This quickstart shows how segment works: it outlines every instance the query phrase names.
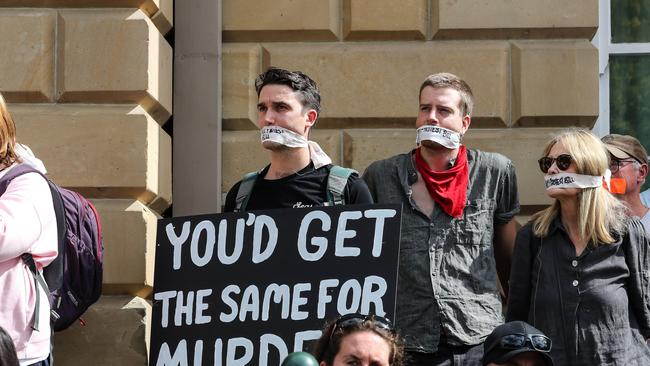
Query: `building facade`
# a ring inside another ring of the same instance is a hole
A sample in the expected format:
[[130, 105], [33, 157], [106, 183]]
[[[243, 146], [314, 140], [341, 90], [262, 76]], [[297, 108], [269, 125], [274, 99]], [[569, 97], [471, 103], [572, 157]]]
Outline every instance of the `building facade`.
[[[159, 0], [0, 0], [0, 27], [5, 35], [0, 43], [0, 88], [8, 100], [17, 124], [19, 140], [29, 145], [43, 161], [56, 183], [77, 190], [93, 200], [101, 214], [105, 245], [104, 297], [85, 315], [86, 326], [76, 325], [56, 336], [56, 357], [62, 366], [90, 362], [99, 365], [145, 365], [149, 304], [153, 282], [156, 219], [172, 213], [172, 181], [176, 206], [207, 195], [215, 202], [199, 212], [219, 212], [223, 195], [244, 173], [264, 167], [268, 160], [259, 143], [254, 78], [269, 66], [305, 71], [317, 81], [321, 90], [323, 111], [312, 135], [338, 164], [362, 171], [372, 162], [414, 148], [419, 85], [428, 74], [445, 71], [457, 74], [471, 84], [477, 101], [471, 127], [464, 140], [468, 146], [507, 155], [517, 167], [522, 208], [521, 221], [548, 203], [536, 161], [550, 135], [571, 126], [594, 128], [603, 102], [599, 100], [599, 45], [592, 40], [599, 27], [599, 1], [469, 0], [185, 0]], [[188, 55], [219, 65], [212, 70], [195, 70], [199, 77], [213, 72], [222, 89], [199, 94], [200, 85], [185, 83], [173, 76]], [[180, 141], [180, 131], [197, 124], [215, 133], [213, 143]], [[196, 143], [217, 169], [193, 169], [181, 173], [190, 180], [176, 184], [182, 167], [191, 166]], [[186, 99], [195, 99], [192, 110], [217, 106], [220, 117], [188, 121]], [[208, 52], [183, 51], [186, 40], [217, 33], [202, 45]], [[179, 15], [200, 11], [202, 6], [218, 11], [191, 24]]]

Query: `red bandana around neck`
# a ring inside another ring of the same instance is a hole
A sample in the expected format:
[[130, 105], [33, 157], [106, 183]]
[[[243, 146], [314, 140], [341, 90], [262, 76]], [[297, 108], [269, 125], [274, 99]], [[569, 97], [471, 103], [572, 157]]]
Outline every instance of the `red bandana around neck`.
[[448, 170], [440, 171], [435, 171], [431, 170], [421, 155], [421, 148], [417, 149], [415, 156], [416, 166], [421, 175], [430, 194], [433, 200], [441, 206], [442, 210], [452, 217], [457, 218], [461, 218], [466, 202], [466, 191], [468, 183], [468, 165], [466, 147], [462, 144], [459, 148], [458, 155], [454, 166]]

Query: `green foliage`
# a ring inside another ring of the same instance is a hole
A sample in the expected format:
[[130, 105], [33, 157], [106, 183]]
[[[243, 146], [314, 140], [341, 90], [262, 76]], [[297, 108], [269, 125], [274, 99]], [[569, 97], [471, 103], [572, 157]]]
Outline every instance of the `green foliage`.
[[[631, 135], [639, 139], [646, 149], [650, 152], [650, 55], [640, 55], [638, 56], [611, 56], [609, 64], [610, 72], [610, 132], [614, 133]], [[643, 188], [650, 188], [650, 180]]]
[[612, 43], [650, 42], [650, 0], [611, 0], [611, 23]]

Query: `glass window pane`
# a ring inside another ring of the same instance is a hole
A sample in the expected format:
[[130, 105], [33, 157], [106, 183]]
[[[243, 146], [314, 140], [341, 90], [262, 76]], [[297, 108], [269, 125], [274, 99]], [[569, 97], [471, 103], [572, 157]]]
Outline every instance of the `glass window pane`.
[[611, 43], [650, 42], [650, 0], [611, 0], [611, 34], [612, 32]]
[[[610, 132], [614, 133], [631, 135], [639, 139], [646, 149], [650, 152], [650, 71], [650, 55], [642, 55], [638, 56], [611, 56], [609, 65], [610, 69]], [[650, 179], [647, 179], [643, 189], [650, 189]]]

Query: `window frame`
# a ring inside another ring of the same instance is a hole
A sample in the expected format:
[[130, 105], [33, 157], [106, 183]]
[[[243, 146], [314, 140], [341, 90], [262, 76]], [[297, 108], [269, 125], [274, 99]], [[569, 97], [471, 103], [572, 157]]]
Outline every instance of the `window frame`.
[[611, 43], [611, 0], [599, 0], [599, 27], [596, 34], [592, 40], [592, 44], [598, 49], [599, 65], [599, 115], [592, 130], [596, 135], [601, 137], [610, 133], [610, 79], [609, 60], [611, 55], [617, 56], [626, 55], [634, 56], [639, 55], [650, 55], [650, 42], [628, 43]]

